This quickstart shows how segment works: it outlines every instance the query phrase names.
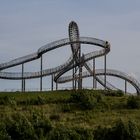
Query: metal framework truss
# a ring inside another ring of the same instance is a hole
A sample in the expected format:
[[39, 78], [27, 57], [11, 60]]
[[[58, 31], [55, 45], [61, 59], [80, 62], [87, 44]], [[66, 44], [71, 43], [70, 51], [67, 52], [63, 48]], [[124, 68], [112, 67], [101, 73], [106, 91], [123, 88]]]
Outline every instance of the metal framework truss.
[[[5, 63], [1, 63], [0, 66], [0, 78], [3, 79], [19, 80], [23, 80], [22, 84], [23, 83], [25, 82], [25, 79], [39, 78], [40, 76], [41, 80], [41, 87], [42, 85], [42, 77], [44, 76], [53, 75], [53, 80], [57, 83], [63, 83], [71, 81], [73, 82], [73, 89], [76, 89], [76, 83], [78, 83], [78, 89], [82, 89], [82, 80], [83, 78], [92, 76], [93, 78], [106, 88], [109, 89], [117, 90], [119, 88], [117, 88], [106, 80], [106, 76], [112, 76], [120, 78], [128, 82], [133, 86], [134, 86], [136, 90], [138, 95], [140, 95], [140, 85], [138, 81], [134, 78], [126, 73], [111, 69], [106, 69], [106, 56], [109, 52], [110, 50], [110, 46], [109, 42], [94, 38], [90, 37], [80, 37], [79, 32], [78, 26], [73, 20], [69, 25], [69, 38], [62, 39], [45, 45], [41, 47], [34, 53], [21, 57]], [[70, 45], [72, 52], [72, 54], [68, 60], [63, 64], [56, 67], [51, 68], [43, 70], [42, 69], [42, 56], [43, 54], [58, 48], [65, 46], [66, 45]], [[41, 67], [40, 71], [34, 72], [24, 72], [24, 64], [31, 61], [35, 60], [41, 58]], [[104, 56], [104, 69], [95, 69], [95, 63], [92, 67], [88, 60], [96, 60], [94, 59], [103, 56]], [[89, 44], [92, 46], [90, 47], [98, 46], [102, 49], [95, 51], [85, 54], [81, 54], [81, 44]], [[15, 72], [4, 72], [5, 69], [16, 66], [18, 65], [22, 65], [22, 71], [21, 73]], [[73, 70], [73, 74], [69, 76], [65, 76], [64, 78], [63, 74], [70, 70]], [[83, 67], [84, 67], [88, 70], [85, 72], [81, 72]], [[104, 76], [104, 78], [101, 77]], [[78, 74], [77, 72], [78, 69]]]

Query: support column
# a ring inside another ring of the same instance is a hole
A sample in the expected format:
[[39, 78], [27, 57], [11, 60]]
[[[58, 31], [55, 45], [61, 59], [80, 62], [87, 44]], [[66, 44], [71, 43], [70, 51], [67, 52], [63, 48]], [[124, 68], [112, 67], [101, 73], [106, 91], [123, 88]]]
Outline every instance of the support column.
[[58, 89], [58, 84], [56, 80], [56, 92]]
[[[77, 85], [76, 81], [77, 83], [76, 74], [76, 67], [74, 67], [74, 66], [76, 62], [74, 60], [73, 64], [73, 81], [72, 79], [73, 83], [73, 90], [76, 90], [76, 83]], [[74, 57], [72, 58], [74, 59]]]
[[106, 55], [105, 53], [104, 60], [104, 75], [105, 73], [104, 78], [104, 83], [105, 87], [104, 87], [106, 91]]
[[81, 90], [82, 88], [82, 66], [80, 66], [79, 69], [79, 74], [78, 85], [78, 89]]
[[23, 80], [24, 72], [24, 64], [22, 64], [22, 80], [21, 91], [24, 92], [24, 78]]
[[81, 90], [82, 88], [82, 66], [81, 53], [81, 45], [79, 43], [79, 57], [78, 55], [79, 59], [79, 67], [78, 65], [79, 69], [79, 74], [78, 77], [79, 75], [78, 80], [78, 90]]
[[25, 78], [23, 81], [23, 92], [27, 91], [26, 90], [26, 87]]
[[97, 89], [97, 80], [95, 80], [95, 89]]
[[[75, 89], [74, 87], [75, 85], [75, 84], [74, 80], [75, 82], [74, 77], [74, 63], [73, 61], [73, 65], [72, 74], [72, 85], [73, 91]], [[73, 59], [74, 59], [74, 58], [73, 57]]]
[[52, 80], [51, 89], [53, 92], [53, 83], [54, 77], [52, 73]]
[[125, 79], [125, 95], [127, 92], [127, 81]]
[[41, 74], [40, 79], [40, 91], [42, 91], [42, 72], [43, 66], [42, 61], [43, 63], [43, 58], [41, 54], [40, 61], [40, 70]]
[[[77, 74], [77, 67], [75, 67], [74, 70], [74, 82], [75, 86], [74, 84], [74, 90], [78, 89], [77, 88], [77, 79], [78, 81], [77, 77], [76, 72]], [[75, 61], [75, 63], [76, 63], [76, 62]]]
[[96, 82], [95, 75], [96, 77], [95, 70], [95, 57], [93, 60], [93, 89], [95, 89], [96, 85], [95, 86]]

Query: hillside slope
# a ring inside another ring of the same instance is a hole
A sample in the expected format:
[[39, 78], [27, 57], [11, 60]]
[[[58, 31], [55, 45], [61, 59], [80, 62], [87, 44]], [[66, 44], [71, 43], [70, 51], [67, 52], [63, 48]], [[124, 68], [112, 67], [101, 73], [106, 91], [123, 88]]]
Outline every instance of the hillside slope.
[[0, 93], [0, 136], [1, 140], [6, 139], [27, 139], [36, 139], [41, 140], [48, 139], [76, 139], [95, 139], [99, 140], [120, 139], [126, 138], [131, 140], [139, 139], [140, 119], [140, 98], [136, 97], [123, 95], [120, 91], [107, 91], [99, 90], [95, 91], [91, 90], [73, 91], [69, 91], [59, 91], [36, 93], [32, 92], [28, 93]]

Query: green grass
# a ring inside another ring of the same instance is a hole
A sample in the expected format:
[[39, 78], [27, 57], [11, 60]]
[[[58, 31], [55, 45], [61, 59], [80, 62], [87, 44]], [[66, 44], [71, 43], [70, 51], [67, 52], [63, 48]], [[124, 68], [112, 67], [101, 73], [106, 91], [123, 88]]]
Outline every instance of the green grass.
[[[115, 125], [116, 122], [121, 119], [125, 123], [126, 123], [132, 120], [137, 126], [140, 130], [140, 111], [139, 107], [133, 109], [127, 108], [127, 103], [129, 96], [115, 96], [116, 92], [112, 91], [111, 97], [104, 91], [99, 90], [95, 91], [91, 90], [84, 90], [79, 92], [69, 91], [59, 91], [37, 92], [19, 93], [21, 92], [9, 93], [0, 93], [0, 122], [6, 122], [6, 118], [12, 118], [13, 115], [21, 115], [21, 114], [29, 119], [34, 113], [40, 114], [48, 120], [49, 120], [51, 124], [54, 129], [65, 127], [69, 129], [73, 129], [76, 128], [86, 130], [95, 130], [99, 126], [109, 128]], [[140, 102], [139, 97], [136, 97], [138, 102]]]

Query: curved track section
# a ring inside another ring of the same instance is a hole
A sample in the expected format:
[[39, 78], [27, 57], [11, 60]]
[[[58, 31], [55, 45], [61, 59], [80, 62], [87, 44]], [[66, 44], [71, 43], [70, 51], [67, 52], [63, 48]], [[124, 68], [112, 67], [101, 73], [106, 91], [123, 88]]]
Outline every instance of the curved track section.
[[[140, 94], [139, 94], [140, 92], [140, 84], [136, 79], [131, 76], [130, 76], [127, 74], [123, 72], [118, 71], [113, 69], [107, 69], [106, 71], [106, 75], [120, 78], [125, 80], [131, 84], [133, 86], [134, 86], [138, 94], [139, 96]], [[105, 73], [103, 69], [96, 69], [96, 77], [99, 78], [100, 81], [97, 81], [102, 85], [104, 85], [104, 79], [101, 79], [100, 75], [101, 76], [105, 74]], [[72, 76], [67, 76], [59, 78], [59, 80], [57, 82], [61, 83], [68, 82], [72, 80]], [[82, 74], [82, 78], [85, 78], [93, 76], [94, 75], [88, 72], [83, 72]], [[117, 88], [112, 85], [108, 82], [107, 85], [108, 89], [117, 90]], [[78, 75], [76, 75], [76, 78], [78, 78]]]
[[[109, 53], [110, 49], [110, 44], [106, 41], [90, 37], [80, 37], [79, 34], [79, 30], [77, 25], [74, 21], [69, 24], [69, 38], [62, 39], [51, 43], [49, 43], [41, 47], [34, 53], [21, 57], [5, 63], [0, 64], [0, 78], [3, 79], [9, 79], [13, 80], [28, 79], [41, 77], [49, 75], [55, 74], [54, 81], [58, 83], [63, 83], [71, 81], [75, 79], [88, 77], [93, 76], [101, 85], [106, 86], [108, 90], [109, 89], [117, 90], [117, 88], [110, 83], [109, 82], [105, 83], [104, 79], [100, 76], [105, 75], [114, 76], [125, 80], [134, 86], [139, 96], [140, 94], [140, 85], [138, 81], [132, 77], [125, 73], [116, 70], [110, 69], [97, 69], [93, 71], [92, 67], [88, 61], [105, 55]], [[67, 45], [71, 45], [72, 54], [70, 58], [63, 64], [56, 67], [35, 72], [26, 72], [22, 73], [12, 72], [5, 72], [2, 70], [12, 67], [26, 63], [40, 58], [43, 54], [55, 49], [62, 47]], [[99, 50], [88, 53], [81, 56], [81, 44], [87, 44], [92, 45], [90, 46], [95, 45], [101, 47], [101, 49]], [[75, 73], [77, 72], [75, 71], [74, 76], [69, 76], [63, 77], [62, 75], [68, 71], [74, 68], [76, 70], [77, 66], [79, 69], [79, 74]], [[82, 72], [82, 67], [85, 67], [87, 70], [87, 72]]]
[[[39, 49], [38, 49], [37, 53], [36, 53], [22, 57], [18, 58], [6, 63], [0, 64], [0, 70], [2, 70], [15, 66], [40, 58], [41, 55], [50, 51], [66, 45], [71, 44], [78, 43], [76, 42], [83, 44], [81, 43], [86, 44], [97, 45], [103, 48], [105, 48], [98, 51], [95, 51], [84, 55], [84, 61], [83, 63], [97, 57], [102, 56], [110, 51], [110, 47], [108, 43], [104, 41], [93, 38], [87, 37], [80, 37], [80, 40], [75, 42], [70, 42], [70, 40], [68, 38], [56, 41], [48, 44], [44, 46]], [[7, 79], [11, 79], [16, 80], [24, 78], [24, 79], [37, 78], [41, 76], [41, 72], [39, 71], [37, 72], [25, 72], [23, 76], [22, 77], [22, 73], [2, 72], [0, 72], [0, 78]], [[72, 64], [73, 60], [73, 59], [71, 56], [65, 63], [59, 66], [53, 68], [47, 69], [42, 71], [42, 76], [45, 76], [50, 75], [56, 73], [61, 71], [59, 70], [65, 69], [68, 65]]]

